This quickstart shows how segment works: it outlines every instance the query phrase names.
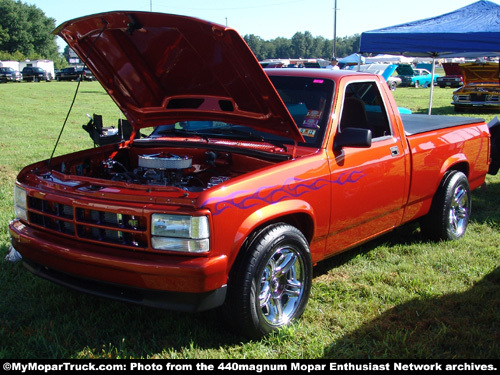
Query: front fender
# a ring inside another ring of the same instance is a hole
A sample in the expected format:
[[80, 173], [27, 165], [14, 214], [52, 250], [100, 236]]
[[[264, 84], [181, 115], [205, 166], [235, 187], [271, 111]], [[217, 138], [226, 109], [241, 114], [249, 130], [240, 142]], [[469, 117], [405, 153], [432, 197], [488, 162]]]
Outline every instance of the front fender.
[[245, 240], [257, 228], [269, 223], [277, 220], [281, 217], [293, 215], [304, 214], [310, 217], [312, 223], [313, 231], [316, 227], [315, 218], [315, 213], [313, 207], [308, 202], [301, 200], [286, 200], [262, 207], [249, 215], [241, 224], [236, 233], [233, 244], [232, 254], [237, 254], [240, 248], [242, 247]]

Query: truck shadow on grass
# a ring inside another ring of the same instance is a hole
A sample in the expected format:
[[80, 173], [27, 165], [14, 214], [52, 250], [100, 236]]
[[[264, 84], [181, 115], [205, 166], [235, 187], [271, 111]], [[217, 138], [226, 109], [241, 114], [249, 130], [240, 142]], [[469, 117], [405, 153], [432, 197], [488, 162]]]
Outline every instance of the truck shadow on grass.
[[373, 359], [381, 358], [418, 359], [498, 359], [500, 351], [500, 316], [497, 311], [500, 304], [500, 268], [499, 266], [465, 292], [448, 294], [440, 297], [422, 300], [418, 298], [392, 308], [360, 328], [338, 340], [326, 348], [324, 357], [340, 359], [346, 358]]
[[500, 173], [494, 176], [488, 176], [486, 183], [483, 187], [481, 187], [472, 192], [472, 196], [473, 200], [472, 205], [472, 211], [471, 220], [474, 222], [485, 223], [489, 223], [498, 228], [500, 228]]
[[[25, 269], [21, 263], [1, 262], [0, 267], [3, 283], [0, 284], [0, 293], [3, 302], [0, 307], [0, 358], [27, 358], [34, 359], [55, 358], [105, 358], [178, 357], [184, 354], [194, 357], [198, 351], [201, 357], [208, 350], [226, 346], [241, 345], [249, 340], [232, 332], [228, 327], [219, 309], [198, 313], [186, 313], [143, 307], [88, 295], [65, 288], [34, 276]], [[334, 268], [360, 252], [369, 251], [374, 245], [368, 245], [340, 255], [331, 261], [322, 262], [319, 267]], [[7, 253], [7, 249], [1, 249], [2, 254]]]
[[242, 339], [224, 330], [224, 325], [214, 311], [199, 313], [185, 313], [144, 307], [118, 302], [73, 291], [38, 278], [29, 273], [21, 264], [1, 261], [0, 268], [3, 282], [0, 286], [2, 301], [0, 308], [0, 358], [58, 359], [65, 358], [119, 358], [178, 357], [184, 354], [193, 357], [207, 349], [217, 348], [223, 345], [239, 345]]

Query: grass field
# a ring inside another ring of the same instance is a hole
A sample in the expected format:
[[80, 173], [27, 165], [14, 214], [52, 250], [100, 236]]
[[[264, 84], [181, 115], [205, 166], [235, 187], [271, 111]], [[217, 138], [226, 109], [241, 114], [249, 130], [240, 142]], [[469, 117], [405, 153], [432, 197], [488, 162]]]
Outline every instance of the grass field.
[[[23, 166], [50, 156], [77, 86], [73, 81], [43, 83], [0, 84], [0, 133], [0, 358], [188, 358], [219, 359], [256, 358], [307, 359], [326, 358], [349, 359], [356, 358], [387, 359], [426, 358], [499, 359], [500, 352], [500, 176], [488, 176], [487, 187], [474, 191], [472, 220], [464, 239], [454, 242], [432, 243], [423, 240], [416, 226], [409, 225], [377, 240], [319, 264], [315, 270], [311, 297], [304, 316], [297, 324], [258, 341], [251, 341], [227, 331], [218, 311], [190, 314], [145, 308], [111, 301], [74, 292], [35, 277], [17, 263], [2, 261], [8, 251], [9, 239], [7, 225], [14, 216], [12, 206], [12, 190], [16, 175]], [[97, 82], [82, 82], [78, 96], [55, 155], [93, 146], [92, 142], [81, 126], [87, 121], [86, 114], [103, 114], [105, 125], [115, 125], [120, 112]], [[429, 89], [397, 88], [395, 95], [398, 105], [427, 114]], [[452, 90], [435, 88], [432, 114], [454, 114], [450, 104]], [[476, 112], [473, 116], [491, 119], [496, 114]]]

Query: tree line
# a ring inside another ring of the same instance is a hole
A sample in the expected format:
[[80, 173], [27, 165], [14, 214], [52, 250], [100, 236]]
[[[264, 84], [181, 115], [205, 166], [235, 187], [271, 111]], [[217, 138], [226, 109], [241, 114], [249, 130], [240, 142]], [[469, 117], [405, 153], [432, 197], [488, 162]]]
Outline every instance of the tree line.
[[[44, 12], [34, 5], [30, 5], [18, 0], [0, 0], [0, 60], [11, 60], [18, 61], [44, 59], [53, 60], [57, 69], [66, 66], [67, 62], [64, 56], [68, 54], [67, 46], [63, 54], [58, 51], [55, 35], [51, 33], [56, 28], [55, 19], [46, 16]], [[259, 60], [274, 58], [321, 58], [330, 59], [333, 55], [333, 40], [322, 37], [315, 37], [308, 31], [302, 32], [296, 32], [291, 39], [280, 37], [270, 40], [264, 40], [260, 37], [253, 34], [245, 35], [244, 39]], [[358, 50], [360, 34], [347, 37], [337, 38], [336, 49], [338, 57], [350, 55]]]
[[360, 40], [360, 33], [353, 36], [339, 37], [336, 38], [336, 56], [334, 56], [333, 39], [327, 39], [321, 36], [315, 37], [308, 31], [303, 32], [296, 32], [291, 39], [281, 37], [270, 40], [264, 40], [260, 37], [253, 34], [245, 35], [244, 39], [258, 59], [260, 61], [273, 58], [323, 58], [327, 59], [343, 57], [358, 52]]

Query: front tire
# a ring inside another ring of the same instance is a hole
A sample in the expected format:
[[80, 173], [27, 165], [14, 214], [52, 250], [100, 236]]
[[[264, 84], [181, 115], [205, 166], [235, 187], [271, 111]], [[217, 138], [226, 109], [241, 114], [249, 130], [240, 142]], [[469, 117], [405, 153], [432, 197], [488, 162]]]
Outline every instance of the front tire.
[[312, 279], [312, 263], [308, 244], [302, 233], [296, 228], [290, 225], [281, 223], [269, 226], [262, 231], [243, 249], [244, 255], [231, 275], [227, 305], [232, 323], [239, 332], [251, 338], [258, 339], [271, 332], [287, 325], [299, 318], [303, 313], [308, 300]]
[[427, 215], [421, 222], [421, 229], [424, 235], [434, 240], [455, 240], [464, 236], [469, 221], [471, 210], [471, 194], [469, 184], [466, 175], [459, 171], [451, 171], [444, 175], [443, 181], [434, 198], [430, 211]]

